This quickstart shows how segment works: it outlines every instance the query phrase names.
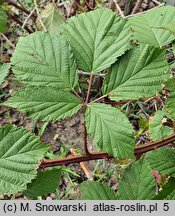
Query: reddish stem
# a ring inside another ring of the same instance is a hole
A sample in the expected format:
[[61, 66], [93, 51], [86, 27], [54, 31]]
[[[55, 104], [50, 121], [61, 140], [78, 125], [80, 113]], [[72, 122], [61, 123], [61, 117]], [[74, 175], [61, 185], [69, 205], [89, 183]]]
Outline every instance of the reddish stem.
[[164, 146], [174, 142], [175, 140], [175, 133], [171, 135], [158, 141], [147, 143], [149, 144], [145, 144], [141, 146], [136, 147], [134, 151], [136, 157], [140, 158], [141, 155], [149, 151], [154, 150], [156, 149]]
[[85, 103], [87, 104], [89, 101], [90, 94], [91, 90], [91, 87], [93, 78], [93, 74], [92, 71], [90, 77], [89, 81], [88, 90], [86, 99]]
[[72, 88], [71, 91], [74, 95], [80, 99], [83, 104], [84, 102], [82, 98], [81, 98], [77, 91], [74, 91], [76, 90]]
[[[24, 24], [19, 20], [17, 19], [17, 15], [13, 16], [15, 15], [8, 14], [8, 17], [12, 19], [21, 26]], [[29, 33], [34, 33], [26, 26], [24, 26], [24, 29]]]
[[40, 168], [43, 169], [47, 167], [60, 166], [64, 166], [62, 165], [66, 166], [72, 163], [79, 163], [85, 161], [95, 160], [102, 159], [111, 159], [113, 158], [106, 153], [100, 152], [98, 153], [91, 154], [93, 153], [89, 154], [91, 155], [85, 156], [70, 156], [65, 158], [52, 160], [43, 160], [40, 165]]
[[[104, 152], [99, 152], [97, 153], [90, 153], [89, 155], [85, 156], [70, 156], [65, 158], [53, 160], [43, 160], [40, 165], [40, 168], [44, 168], [48, 167], [68, 165], [72, 163], [79, 163], [85, 161], [95, 160], [104, 159], [112, 159], [113, 157]], [[167, 137], [168, 138], [161, 139], [161, 140], [149, 143], [142, 146], [137, 147], [134, 149], [134, 153], [136, 157], [136, 159], [138, 159], [140, 158], [142, 154], [147, 152], [161, 147], [174, 142], [175, 140], [175, 134], [172, 135]]]
[[15, 1], [11, 0], [6, 0], [6, 2], [10, 5], [11, 5], [20, 10], [29, 15], [30, 13], [30, 11], [29, 11], [25, 8], [17, 4], [16, 3]]
[[84, 148], [86, 156], [90, 158], [90, 156], [93, 155], [89, 152], [88, 147], [87, 136], [87, 132], [85, 122], [85, 112], [84, 115], [84, 120], [83, 124], [84, 130]]

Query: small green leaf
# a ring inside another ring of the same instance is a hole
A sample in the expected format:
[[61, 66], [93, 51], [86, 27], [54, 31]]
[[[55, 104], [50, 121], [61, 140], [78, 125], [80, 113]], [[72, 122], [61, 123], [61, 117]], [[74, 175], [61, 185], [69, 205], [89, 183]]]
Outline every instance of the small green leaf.
[[156, 189], [156, 183], [152, 174], [151, 173], [151, 169], [149, 165], [146, 160], [142, 158], [142, 159], [139, 160], [131, 164], [131, 166], [125, 170], [119, 184], [118, 191], [119, 189], [119, 198], [123, 200], [147, 200], [152, 199], [155, 197]]
[[77, 60], [79, 68], [85, 71], [90, 72], [99, 72], [107, 68], [116, 61], [118, 57], [125, 53], [127, 50], [131, 48], [130, 42], [131, 36], [131, 31], [127, 21], [116, 15], [117, 14], [108, 9], [101, 8], [87, 13], [84, 13], [76, 17], [72, 17], [63, 27], [62, 33], [67, 39], [73, 48], [73, 51]]
[[40, 163], [48, 149], [48, 146], [43, 144], [39, 141], [37, 137], [32, 134], [24, 129], [13, 126], [8, 126], [0, 128], [0, 194], [14, 194], [22, 191], [26, 189], [28, 183], [30, 183], [32, 179], [36, 177], [38, 167]]
[[117, 197], [115, 191], [110, 188], [106, 185], [96, 181], [89, 181], [87, 182], [83, 182], [79, 187], [82, 194], [81, 200], [117, 200]]
[[152, 47], [148, 45], [140, 45], [129, 51], [119, 59], [116, 63], [112, 65], [104, 81], [103, 88], [103, 94], [108, 94], [112, 100], [121, 100], [136, 99], [144, 97], [150, 97], [154, 95], [162, 89], [161, 84], [164, 81], [169, 78], [169, 66], [165, 57], [165, 50], [160, 50], [162, 49]]
[[135, 137], [137, 138], [144, 134], [146, 131], [147, 133], [147, 131], [149, 128], [149, 124], [148, 120], [141, 116], [140, 117], [138, 121], [139, 130], [135, 131]]
[[87, 131], [90, 135], [95, 141], [100, 149], [107, 152], [108, 154], [118, 158], [134, 158], [134, 143], [135, 143], [133, 134], [132, 127], [126, 116], [118, 109], [104, 104], [98, 103], [94, 103], [87, 108], [86, 113], [86, 123]]
[[157, 200], [174, 200], [175, 198], [175, 186], [174, 188], [175, 182], [175, 178], [170, 178], [168, 181], [168, 182], [162, 189], [158, 195], [157, 196], [156, 195], [154, 199]]
[[29, 85], [33, 85], [38, 86], [38, 85], [49, 86], [53, 86], [61, 88], [68, 89], [74, 88], [77, 84], [78, 78], [76, 64], [74, 56], [69, 45], [63, 37], [58, 36], [53, 33], [45, 32], [37, 32], [25, 37], [20, 38], [12, 58], [13, 69], [17, 77], [25, 83]]
[[50, 193], [55, 192], [59, 184], [60, 179], [61, 171], [57, 169], [52, 169], [54, 170], [48, 170], [43, 172], [39, 172], [37, 178], [33, 180], [32, 181], [27, 187], [27, 190], [23, 192], [26, 196], [36, 198], [37, 196], [41, 196], [46, 195]]
[[4, 10], [0, 7], [0, 33], [5, 33], [6, 29], [7, 21], [7, 16]]
[[161, 27], [163, 27], [175, 22], [175, 8], [170, 6], [166, 6], [164, 7], [160, 7], [143, 14], [132, 17], [129, 20], [129, 22], [132, 26], [135, 33], [135, 38], [141, 43], [143, 43], [158, 47], [161, 47], [170, 43], [175, 39], [175, 35], [172, 34], [169, 30], [161, 29]]
[[10, 106], [18, 109], [23, 112], [25, 112], [32, 118], [39, 119], [45, 121], [54, 121], [68, 117], [78, 112], [82, 105], [80, 100], [75, 96], [69, 92], [49, 86], [45, 86], [34, 87], [30, 86], [14, 94], [9, 100], [4, 103], [4, 105]]
[[[60, 27], [64, 22], [64, 18], [62, 14], [60, 12], [58, 8], [54, 4], [50, 3], [48, 4], [47, 4], [45, 8], [41, 11], [40, 17], [46, 29], [51, 32], [58, 33], [60, 31]], [[43, 30], [43, 28], [40, 21], [39, 22], [39, 17], [37, 20], [37, 26], [39, 30]]]
[[156, 112], [155, 116], [151, 117], [150, 120], [150, 127], [149, 125], [150, 133], [150, 138], [153, 140], [159, 140], [168, 136], [174, 133], [174, 132], [173, 128], [166, 126], [165, 124], [167, 121], [169, 114], [165, 111], [163, 111], [165, 110], [161, 111], [160, 110]]
[[151, 168], [156, 170], [160, 173], [167, 175], [169, 175], [173, 177], [175, 177], [175, 149], [161, 148], [156, 150], [148, 152], [146, 155], [149, 165], [150, 163]]
[[9, 64], [1, 64], [0, 62], [0, 86], [2, 84], [9, 71], [11, 65]]

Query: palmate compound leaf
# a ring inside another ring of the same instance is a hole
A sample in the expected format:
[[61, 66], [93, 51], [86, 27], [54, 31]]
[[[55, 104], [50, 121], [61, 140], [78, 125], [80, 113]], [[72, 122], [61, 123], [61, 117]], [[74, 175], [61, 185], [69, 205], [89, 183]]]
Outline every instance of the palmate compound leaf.
[[4, 105], [10, 106], [14, 108], [16, 108], [23, 112], [25, 112], [32, 118], [39, 119], [45, 121], [54, 121], [68, 117], [78, 112], [82, 105], [80, 100], [75, 96], [69, 92], [54, 87], [48, 86], [40, 86], [36, 87], [30, 86], [14, 94], [9, 100], [4, 103]]
[[150, 117], [149, 126], [150, 138], [155, 141], [166, 137], [174, 133], [174, 132], [173, 128], [170, 127], [165, 124], [169, 121], [168, 120], [169, 114], [164, 110], [160, 110], [156, 112], [154, 116]]
[[114, 107], [107, 105], [99, 103], [90, 104], [86, 111], [86, 123], [87, 131], [90, 135], [91, 138], [94, 139], [100, 149], [107, 152], [108, 154], [118, 158], [134, 158], [134, 143], [135, 143], [133, 134], [132, 127], [127, 118], [120, 110]]
[[159, 173], [172, 176], [173, 177], [175, 177], [175, 151], [174, 149], [162, 148], [161, 148], [156, 150], [148, 152], [146, 155], [147, 160], [152, 169], [157, 170]]
[[41, 143], [38, 138], [29, 132], [22, 128], [18, 128], [15, 126], [0, 127], [0, 194], [14, 194], [18, 192], [26, 189], [26, 185], [31, 182], [31, 180], [35, 178], [37, 173], [37, 169], [40, 163], [48, 149], [48, 146]]
[[136, 99], [144, 97], [150, 97], [154, 95], [161, 90], [161, 83], [169, 78], [169, 66], [166, 60], [165, 55], [165, 51], [158, 48], [151, 47], [148, 45], [141, 45], [129, 50], [124, 56], [120, 57], [118, 61], [112, 65], [104, 81], [103, 88], [103, 94], [108, 94], [112, 100], [121, 100]]
[[170, 43], [175, 39], [175, 35], [174, 35], [168, 30], [163, 29], [162, 27], [169, 25], [171, 23], [175, 23], [175, 8], [170, 6], [166, 6], [164, 7], [160, 7], [152, 10], [144, 14], [135, 16], [130, 18], [129, 22], [132, 26], [135, 33], [135, 37], [140, 43], [144, 43], [152, 45], [152, 46], [161, 47]]
[[83, 182], [79, 187], [82, 194], [81, 199], [84, 200], [117, 200], [117, 196], [113, 189], [112, 189], [106, 185], [96, 181], [90, 181], [86, 182]]
[[7, 20], [7, 16], [4, 10], [0, 7], [0, 33], [4, 33], [6, 30]]
[[2, 84], [9, 71], [10, 65], [11, 64], [1, 64], [0, 62], [0, 86]]
[[[45, 8], [41, 11], [40, 18], [42, 21], [46, 29], [51, 32], [58, 33], [60, 30], [61, 25], [64, 23], [64, 18], [55, 4], [50, 3], [48, 4], [47, 4]], [[37, 22], [37, 27], [41, 30], [43, 30], [43, 28], [39, 19], [38, 17]]]
[[26, 196], [36, 198], [37, 196], [41, 196], [46, 195], [50, 193], [55, 192], [59, 185], [60, 178], [61, 174], [61, 170], [55, 169], [51, 170], [47, 170], [42, 172], [39, 172], [36, 179], [33, 179], [31, 183], [27, 185], [27, 190], [23, 192]]
[[70, 44], [73, 48], [73, 51], [77, 60], [79, 68], [85, 71], [90, 72], [98, 72], [102, 70], [107, 68], [117, 60], [117, 57], [121, 56], [127, 50], [131, 48], [130, 42], [131, 34], [130, 26], [128, 25], [127, 21], [118, 16], [117, 14], [108, 9], [101, 8], [94, 11], [82, 14], [76, 17], [72, 17], [63, 27], [62, 33], [66, 37]]
[[147, 161], [143, 158], [133, 163], [125, 170], [121, 179], [119, 183], [118, 189], [119, 191], [119, 199], [126, 200], [145, 200], [152, 199], [155, 197], [156, 191], [156, 183], [153, 176], [151, 172], [151, 169]]
[[44, 85], [53, 86], [68, 89], [74, 88], [77, 84], [78, 76], [76, 73], [76, 62], [74, 56], [68, 43], [63, 37], [55, 35], [54, 33], [44, 32], [37, 32], [25, 37], [20, 38], [15, 51], [11, 60], [13, 65], [13, 70], [18, 78], [25, 83], [29, 85], [33, 85], [37, 86], [40, 85]]

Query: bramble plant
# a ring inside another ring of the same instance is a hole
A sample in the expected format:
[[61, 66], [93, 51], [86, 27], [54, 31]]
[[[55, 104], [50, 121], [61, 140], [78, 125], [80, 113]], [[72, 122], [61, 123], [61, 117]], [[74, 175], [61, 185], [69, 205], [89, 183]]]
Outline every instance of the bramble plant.
[[[43, 144], [38, 137], [25, 129], [11, 125], [0, 128], [0, 194], [14, 194], [21, 191], [28, 197], [34, 198], [53, 192], [56, 188], [62, 172], [63, 166], [84, 161], [103, 159], [130, 159], [130, 164], [123, 172], [116, 192], [108, 186], [97, 181], [86, 181], [78, 186], [82, 194], [81, 199], [114, 199], [138, 200], [151, 199], [175, 199], [174, 179], [175, 175], [175, 151], [173, 142], [175, 141], [174, 125], [167, 125], [162, 119], [169, 118], [172, 123], [175, 118], [175, 85], [174, 78], [170, 79], [170, 65], [166, 57], [166, 46], [172, 44], [175, 38], [175, 7], [165, 6], [151, 10], [145, 13], [123, 19], [109, 9], [102, 8], [70, 18], [65, 24], [61, 23], [58, 27], [59, 31], [47, 25], [46, 32], [36, 32], [19, 39], [11, 60], [12, 69], [17, 79], [23, 83], [24, 87], [2, 104], [26, 113], [29, 117], [46, 122], [55, 122], [82, 112], [84, 117], [84, 154], [58, 159], [49, 159], [45, 157], [50, 145]], [[136, 146], [134, 130], [128, 118], [122, 110], [120, 105], [130, 101], [153, 97], [163, 89], [168, 91], [169, 96], [163, 109], [156, 112], [154, 116], [150, 118], [149, 131], [152, 142], [142, 145]], [[166, 183], [160, 192], [156, 190], [157, 181], [155, 171], [166, 176]], [[90, 152], [88, 146], [88, 136], [92, 139], [101, 152]], [[85, 87], [81, 84], [80, 74], [89, 80], [86, 94], [84, 94]], [[0, 79], [1, 83], [8, 71], [9, 65], [2, 65], [5, 75]], [[171, 148], [163, 147], [168, 144], [172, 144]], [[2, 24], [1, 31], [6, 28]], [[94, 88], [98, 94], [94, 95]], [[98, 81], [98, 86], [93, 84]]]

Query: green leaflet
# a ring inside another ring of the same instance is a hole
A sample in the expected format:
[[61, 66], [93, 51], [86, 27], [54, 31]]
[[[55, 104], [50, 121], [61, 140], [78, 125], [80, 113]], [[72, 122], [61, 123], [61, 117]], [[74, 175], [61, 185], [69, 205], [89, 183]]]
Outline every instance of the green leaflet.
[[86, 122], [87, 132], [89, 133], [90, 137], [94, 139], [100, 149], [107, 152], [108, 154], [118, 158], [134, 158], [134, 143], [135, 143], [133, 134], [132, 127], [127, 118], [119, 109], [112, 107], [108, 105], [98, 103], [94, 103], [89, 106], [86, 111]]
[[129, 22], [132, 26], [135, 33], [135, 37], [140, 43], [144, 43], [152, 45], [157, 47], [161, 47], [170, 43], [175, 39], [175, 36], [168, 30], [163, 29], [161, 28], [175, 22], [175, 8], [170, 6], [166, 6], [164, 7], [160, 7], [150, 11], [144, 14], [135, 16], [130, 18]]
[[138, 138], [142, 135], [147, 132], [149, 127], [149, 123], [148, 119], [144, 118], [144, 116], [140, 116], [138, 120], [138, 124], [139, 130], [135, 131], [134, 135], [135, 133], [135, 138]]
[[164, 111], [159, 111], [161, 110], [157, 111], [155, 115], [152, 118], [151, 116], [149, 124], [150, 138], [153, 140], [159, 140], [168, 136], [174, 133], [174, 132], [173, 128], [169, 127], [165, 125], [168, 115], [169, 117], [168, 113], [163, 110]]
[[15, 51], [11, 60], [12, 61], [13, 69], [17, 77], [25, 83], [29, 85], [44, 85], [53, 86], [65, 89], [69, 89], [73, 88], [77, 85], [78, 77], [76, 73], [76, 64], [75, 59], [70, 47], [64, 38], [60, 36], [55, 35], [54, 33], [44, 32], [37, 32], [25, 37], [20, 38]]
[[157, 196], [156, 195], [154, 199], [157, 200], [174, 200], [175, 198], [175, 186], [174, 188], [175, 182], [175, 178], [170, 178], [168, 181], [168, 182], [162, 189], [158, 195]]
[[85, 71], [90, 72], [99, 72], [107, 68], [117, 60], [117, 57], [121, 56], [127, 50], [131, 48], [130, 42], [131, 34], [130, 27], [127, 22], [127, 21], [116, 15], [117, 14], [108, 9], [101, 8], [94, 11], [82, 14], [76, 17], [72, 17], [63, 27], [62, 33], [67, 39], [73, 48], [73, 51], [77, 60], [79, 68]]
[[52, 192], [55, 192], [59, 184], [60, 179], [61, 171], [57, 169], [52, 169], [54, 170], [49, 170], [41, 172], [39, 172], [37, 178], [33, 180], [32, 181], [27, 187], [27, 190], [23, 192], [26, 196], [36, 198], [37, 196], [41, 196], [46, 195]]
[[81, 101], [75, 96], [69, 92], [68, 91], [64, 91], [50, 86], [41, 86], [37, 87], [31, 86], [29, 88], [23, 89], [19, 92], [15, 93], [8, 101], [3, 104], [9, 106], [10, 106], [18, 109], [23, 112], [26, 112], [29, 116], [33, 118], [38, 119], [45, 121], [54, 121], [68, 117], [78, 112], [82, 105], [81, 106]]
[[6, 30], [7, 20], [7, 16], [4, 10], [0, 7], [0, 33], [4, 33]]
[[83, 182], [79, 187], [82, 194], [81, 200], [117, 200], [117, 196], [115, 192], [110, 188], [106, 185], [96, 181], [89, 181], [87, 182]]
[[0, 62], [0, 86], [2, 84], [9, 71], [11, 65], [9, 64], [1, 64]]
[[119, 100], [138, 99], [144, 97], [150, 97], [154, 95], [161, 90], [161, 83], [169, 78], [169, 66], [166, 60], [165, 55], [165, 50], [160, 50], [162, 49], [152, 47], [148, 45], [140, 45], [130, 50], [124, 55], [114, 64], [113, 64], [108, 73], [104, 81], [103, 88], [103, 94], [108, 94], [112, 100]]
[[43, 159], [44, 155], [48, 149], [48, 145], [43, 145], [38, 139], [38, 138], [29, 132], [24, 129], [13, 126], [8, 126], [6, 127], [1, 127], [0, 130], [0, 194], [14, 194], [18, 192], [26, 189], [26, 185], [31, 182], [31, 180], [35, 178], [39, 164], [41, 159]]
[[163, 174], [169, 175], [175, 177], [175, 150], [173, 149], [163, 148], [161, 148], [156, 150], [148, 152], [146, 155], [148, 161], [152, 169], [154, 169]]
[[131, 166], [125, 170], [121, 179], [119, 183], [118, 189], [119, 191], [119, 198], [123, 200], [147, 200], [152, 199], [155, 197], [156, 189], [156, 183], [153, 176], [151, 172], [151, 168], [146, 160], [142, 158], [143, 159], [138, 160], [131, 164]]
[[[51, 4], [47, 4], [45, 8], [41, 11], [41, 15], [40, 16], [43, 23], [46, 29], [51, 32], [58, 33], [60, 30], [61, 25], [64, 23], [64, 17], [60, 12], [56, 6], [54, 4], [50, 3]], [[37, 25], [39, 30], [43, 30], [43, 28], [38, 18], [37, 20]]]

